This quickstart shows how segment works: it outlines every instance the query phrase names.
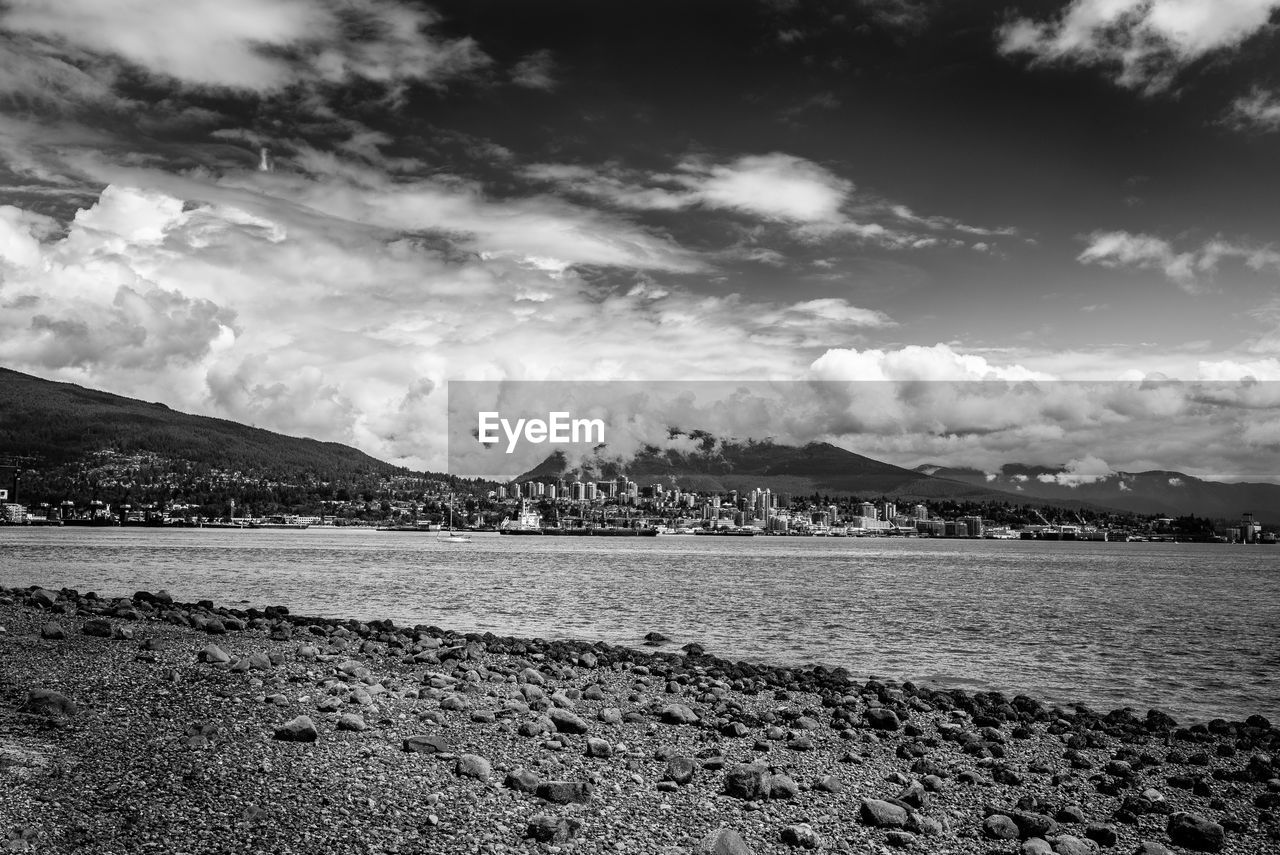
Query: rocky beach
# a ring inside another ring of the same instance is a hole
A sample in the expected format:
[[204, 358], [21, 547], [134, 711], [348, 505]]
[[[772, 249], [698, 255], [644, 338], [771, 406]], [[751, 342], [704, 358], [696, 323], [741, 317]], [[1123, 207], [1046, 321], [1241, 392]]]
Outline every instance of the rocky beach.
[[540, 853], [652, 853], [913, 852], [958, 855], [1280, 851], [1280, 731], [1259, 715], [1187, 725], [1159, 712], [1051, 707], [1032, 698], [857, 679], [839, 668], [786, 669], [726, 661], [655, 636], [649, 649], [456, 633], [441, 628], [296, 616], [281, 607], [225, 608], [211, 602], [177, 603], [163, 590], [116, 597], [32, 587], [0, 590], [0, 847], [21, 852]]

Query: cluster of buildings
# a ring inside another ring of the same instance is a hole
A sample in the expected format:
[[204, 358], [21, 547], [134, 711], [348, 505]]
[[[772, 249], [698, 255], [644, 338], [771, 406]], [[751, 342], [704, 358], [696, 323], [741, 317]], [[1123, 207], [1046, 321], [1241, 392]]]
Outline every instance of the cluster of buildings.
[[850, 536], [881, 534], [916, 534], [943, 537], [979, 537], [1011, 535], [978, 516], [965, 516], [948, 521], [937, 517], [923, 504], [900, 508], [894, 502], [795, 507], [769, 489], [755, 489], [749, 492], [703, 493], [655, 484], [643, 487], [625, 477], [602, 481], [528, 481], [500, 486], [489, 495], [492, 500], [510, 506], [525, 502], [545, 502], [585, 518], [602, 514], [604, 504], [623, 507], [641, 517], [640, 523], [659, 526], [667, 530], [744, 530], [757, 533]]

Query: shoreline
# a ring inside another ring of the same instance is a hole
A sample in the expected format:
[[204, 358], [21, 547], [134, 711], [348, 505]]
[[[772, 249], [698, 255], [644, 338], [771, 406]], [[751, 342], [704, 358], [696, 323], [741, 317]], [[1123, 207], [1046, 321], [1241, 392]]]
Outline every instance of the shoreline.
[[[161, 592], [111, 600], [71, 592], [0, 588], [0, 677], [5, 691], [0, 736], [0, 825], [35, 851], [238, 851], [246, 845], [280, 851], [439, 852], [694, 852], [710, 836], [721, 843], [739, 834], [747, 847], [705, 851], [787, 852], [811, 847], [863, 853], [871, 845], [944, 853], [1189, 851], [1262, 852], [1280, 850], [1280, 731], [1260, 716], [1181, 727], [1165, 715], [1048, 706], [1028, 697], [851, 678], [846, 670], [821, 666], [789, 669], [664, 650], [450, 632], [439, 627], [295, 616], [280, 607], [241, 609], [169, 602]], [[110, 790], [136, 802], [123, 814], [100, 807], [94, 797]], [[279, 729], [301, 717], [314, 741], [284, 740]], [[27, 694], [38, 689], [58, 692], [77, 707], [71, 711]], [[359, 791], [363, 803], [334, 796]]]

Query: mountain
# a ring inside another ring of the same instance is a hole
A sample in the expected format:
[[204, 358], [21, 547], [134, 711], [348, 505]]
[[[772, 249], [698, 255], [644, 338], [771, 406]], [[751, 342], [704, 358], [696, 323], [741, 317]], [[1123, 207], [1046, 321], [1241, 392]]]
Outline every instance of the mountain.
[[[517, 481], [546, 480], [568, 476], [594, 480], [611, 479], [621, 474], [644, 486], [657, 483], [686, 490], [726, 492], [733, 489], [743, 492], [758, 488], [796, 495], [883, 496], [901, 501], [951, 499], [978, 502], [1006, 502], [1022, 505], [1027, 498], [969, 481], [939, 477], [885, 463], [821, 441], [793, 447], [768, 440], [722, 440], [696, 430], [688, 435], [697, 444], [692, 452], [648, 446], [626, 461], [599, 458], [573, 468], [559, 451], [552, 454], [534, 468], [518, 477]], [[1067, 506], [1084, 504], [1068, 499]]]
[[158, 403], [149, 403], [0, 368], [0, 486], [27, 507], [73, 505], [83, 510], [94, 500], [114, 506], [153, 506], [209, 517], [226, 516], [232, 507], [262, 515], [289, 513], [366, 520], [386, 517], [392, 501], [412, 499], [449, 478], [397, 468], [343, 444], [291, 437], [225, 420], [180, 413]]
[[403, 471], [350, 447], [337, 443], [291, 437], [225, 420], [177, 412], [160, 403], [150, 403], [66, 383], [49, 381], [0, 367], [0, 455], [37, 458], [32, 468], [54, 467], [74, 463], [104, 449], [121, 453], [144, 452], [230, 471], [315, 475], [337, 480], [374, 475], [386, 476]]
[[1229, 483], [1203, 480], [1177, 471], [1113, 472], [1088, 482], [1062, 468], [1007, 464], [997, 473], [985, 473], [980, 470], [927, 464], [916, 468], [917, 473], [1002, 491], [1057, 504], [1074, 500], [1140, 513], [1174, 517], [1193, 514], [1202, 517], [1238, 520], [1244, 512], [1252, 512], [1258, 521], [1272, 523], [1280, 520], [1280, 485], [1265, 483]]

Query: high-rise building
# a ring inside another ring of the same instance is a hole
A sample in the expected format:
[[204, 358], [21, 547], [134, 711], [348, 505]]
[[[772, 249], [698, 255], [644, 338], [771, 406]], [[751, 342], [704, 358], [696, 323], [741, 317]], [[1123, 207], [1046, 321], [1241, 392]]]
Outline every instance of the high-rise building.
[[585, 500], [590, 502], [597, 500], [598, 490], [596, 482], [586, 482], [585, 487]]
[[572, 501], [584, 501], [586, 497], [586, 485], [580, 481], [575, 481], [570, 486], [570, 497]]
[[926, 505], [919, 503], [914, 506], [912, 514], [917, 520], [929, 520], [929, 513]]
[[890, 522], [897, 514], [897, 507], [895, 503], [890, 502], [886, 502], [883, 507], [883, 519]]
[[877, 509], [873, 503], [869, 502], [863, 502], [858, 505], [858, 516], [865, 518], [878, 519]]
[[551, 500], [555, 500], [557, 497], [557, 488], [556, 484], [547, 484], [545, 487], [545, 497]]

